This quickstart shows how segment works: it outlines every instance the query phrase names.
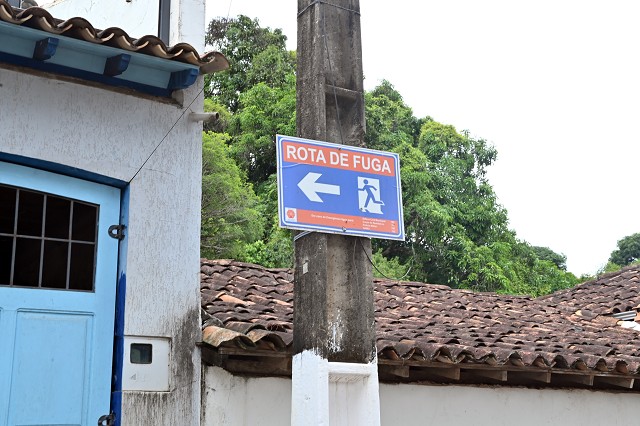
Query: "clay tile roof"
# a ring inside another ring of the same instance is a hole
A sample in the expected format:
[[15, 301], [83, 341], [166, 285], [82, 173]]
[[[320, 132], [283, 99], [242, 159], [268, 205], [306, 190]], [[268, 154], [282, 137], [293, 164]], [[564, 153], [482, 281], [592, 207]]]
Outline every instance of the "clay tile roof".
[[[622, 328], [610, 314], [640, 305], [640, 268], [636, 266], [603, 276], [570, 289], [535, 299], [528, 297], [481, 293], [452, 289], [448, 286], [374, 279], [377, 346], [379, 363], [429, 367], [447, 365], [468, 368], [480, 366], [513, 370], [524, 369], [538, 369], [546, 373], [564, 370], [575, 373], [621, 375], [640, 375], [640, 347], [637, 330]], [[218, 348], [221, 342], [251, 351], [247, 342], [257, 339], [271, 339], [273, 350], [290, 353], [293, 331], [293, 274], [290, 270], [273, 269], [227, 260], [212, 261], [203, 259], [201, 263], [202, 306], [205, 319], [204, 336], [219, 335], [214, 338], [205, 337], [205, 343]], [[257, 335], [249, 336], [247, 325], [257, 325], [262, 332]], [[210, 325], [212, 320], [219, 325]]]
[[62, 36], [142, 54], [198, 66], [203, 74], [219, 71], [228, 68], [228, 63], [225, 57], [219, 52], [211, 52], [200, 56], [194, 47], [186, 43], [180, 43], [173, 46], [167, 46], [162, 40], [155, 36], [146, 36], [136, 39], [131, 37], [122, 29], [113, 27], [102, 30], [94, 28], [87, 20], [81, 17], [75, 17], [65, 20], [56, 19], [45, 9], [38, 7], [31, 7], [23, 10], [12, 7], [7, 0], [0, 0], [0, 22], [41, 30], [53, 35]]
[[576, 312], [580, 310], [583, 316], [588, 315], [607, 315], [634, 310], [640, 306], [640, 294], [638, 290], [640, 286], [640, 265], [631, 265], [619, 271], [604, 274], [593, 280], [580, 284], [573, 288], [561, 291], [539, 298], [539, 300], [556, 305], [561, 309], [567, 312]]

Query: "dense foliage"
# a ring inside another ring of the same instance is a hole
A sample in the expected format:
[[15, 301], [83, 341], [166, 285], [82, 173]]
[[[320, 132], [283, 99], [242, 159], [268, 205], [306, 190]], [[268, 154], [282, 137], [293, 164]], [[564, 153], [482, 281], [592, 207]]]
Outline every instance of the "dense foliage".
[[262, 237], [264, 225], [261, 212], [261, 206], [251, 184], [247, 182], [243, 172], [230, 156], [227, 144], [229, 136], [223, 133], [205, 132], [203, 136], [203, 177], [201, 239], [201, 253], [203, 257], [216, 258], [233, 258], [242, 256], [245, 244], [250, 243]]
[[566, 265], [567, 257], [563, 254], [559, 254], [546, 247], [534, 246], [532, 248], [539, 259], [549, 261], [556, 265], [560, 270], [566, 271]]
[[619, 270], [623, 267], [628, 265], [640, 263], [640, 233], [636, 233], [631, 235], [630, 235], [623, 238], [617, 242], [617, 249], [612, 252], [608, 261], [598, 272], [599, 273], [611, 272]]
[[231, 64], [230, 69], [224, 72], [214, 74], [208, 78], [205, 94], [209, 96], [214, 96], [221, 103], [234, 112], [239, 109], [239, 96], [258, 83], [264, 83], [271, 87], [283, 86], [288, 76], [293, 73], [295, 66], [295, 53], [286, 51], [286, 37], [279, 29], [273, 30], [260, 27], [257, 21], [242, 15], [233, 19], [214, 19], [209, 24], [205, 40], [208, 45], [224, 54]]
[[[367, 127], [366, 144], [372, 148], [400, 153], [402, 184], [407, 241], [373, 240], [373, 261], [377, 275], [436, 283], [477, 290], [538, 295], [574, 285], [578, 280], [565, 270], [566, 257], [545, 247], [534, 247], [519, 239], [509, 228], [507, 211], [500, 205], [485, 173], [496, 159], [497, 151], [487, 142], [427, 117], [417, 119], [390, 82], [383, 81], [377, 88], [365, 94]], [[293, 247], [290, 232], [278, 228], [275, 171], [275, 133], [295, 135], [295, 55], [285, 50], [285, 38], [280, 31], [260, 27], [258, 21], [241, 16], [237, 18], [213, 20], [209, 26], [208, 42], [225, 54], [231, 63], [231, 70], [217, 74], [208, 82], [207, 108], [219, 111], [222, 118], [205, 136], [203, 174], [203, 256], [232, 257], [273, 267], [291, 267]], [[247, 194], [242, 200], [235, 194]]]
[[625, 266], [640, 260], [640, 233], [637, 233], [627, 236], [617, 242], [617, 249], [612, 252], [609, 261], [620, 266]]

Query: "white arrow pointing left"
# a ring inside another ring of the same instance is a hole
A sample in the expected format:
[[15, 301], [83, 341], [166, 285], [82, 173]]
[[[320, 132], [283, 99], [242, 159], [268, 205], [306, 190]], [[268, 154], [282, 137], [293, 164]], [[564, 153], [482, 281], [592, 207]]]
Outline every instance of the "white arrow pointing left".
[[318, 193], [322, 193], [336, 195], [340, 195], [340, 185], [335, 185], [318, 183], [317, 180], [323, 175], [319, 173], [309, 172], [298, 184], [298, 186], [311, 202], [324, 202], [318, 195]]

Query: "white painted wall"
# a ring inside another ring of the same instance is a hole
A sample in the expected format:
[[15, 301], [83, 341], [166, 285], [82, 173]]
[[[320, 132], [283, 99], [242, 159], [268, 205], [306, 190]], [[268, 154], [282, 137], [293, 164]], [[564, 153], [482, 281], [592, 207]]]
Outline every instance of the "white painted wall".
[[[43, 0], [38, 4], [50, 12], [55, 18], [64, 19], [80, 16], [88, 20], [95, 28], [102, 29], [113, 27], [118, 27], [125, 30], [131, 37], [136, 38], [146, 35], [158, 35], [159, 0], [105, 0], [101, 1], [89, 0]], [[205, 0], [171, 0], [169, 31], [169, 44], [188, 43], [194, 47], [198, 52], [203, 53], [204, 47], [205, 21]]]
[[129, 2], [122, 0], [95, 1], [89, 0], [40, 0], [39, 5], [48, 10], [55, 18], [66, 19], [79, 16], [89, 20], [96, 29], [106, 29], [112, 27], [118, 27], [124, 29], [131, 37], [138, 38], [144, 35], [157, 35], [158, 31], [159, 0], [133, 0]]
[[[125, 392], [123, 396], [123, 425], [195, 425], [199, 423], [200, 401], [200, 353], [194, 344], [201, 339], [199, 313], [199, 237], [201, 178], [201, 124], [190, 122], [177, 106], [68, 82], [0, 69], [0, 151], [69, 166], [126, 181], [130, 180], [162, 139], [168, 136], [130, 185], [130, 215], [126, 234], [128, 239], [125, 331], [127, 335], [168, 337], [171, 342], [170, 392]], [[200, 78], [198, 83], [184, 93], [188, 104], [201, 89], [203, 82]], [[192, 105], [203, 105], [201, 98]]]
[[[170, 345], [169, 392], [123, 392], [122, 425], [196, 425], [200, 421], [201, 352], [194, 346], [201, 338], [200, 326], [199, 265], [201, 178], [201, 123], [190, 122], [182, 107], [49, 78], [30, 75], [0, 68], [0, 151], [69, 166], [125, 181], [131, 181], [127, 241], [125, 335], [169, 338]], [[159, 0], [113, 0], [105, 1], [83, 0], [40, 1], [56, 18], [85, 17], [97, 28], [120, 27], [133, 37], [157, 33]], [[201, 53], [204, 46], [204, 0], [171, 0], [170, 44], [189, 43]], [[202, 112], [201, 77], [196, 84], [183, 92], [184, 105], [192, 104], [192, 111]], [[163, 142], [142, 169], [138, 171], [161, 141]]]
[[203, 53], [205, 47], [204, 40], [206, 30], [205, 17], [205, 0], [172, 0], [171, 5], [171, 12], [169, 42], [171, 46], [181, 42], [188, 43], [194, 47], [198, 52]]
[[329, 365], [328, 361], [312, 351], [307, 350], [295, 355], [292, 360], [292, 399], [291, 426], [304, 426], [308, 418], [314, 418], [318, 425], [328, 426], [329, 422]]
[[[562, 390], [495, 387], [403, 385], [380, 384], [381, 424], [388, 426], [400, 424], [422, 425], [525, 426], [559, 425], [568, 426], [602, 425], [617, 426], [637, 424], [640, 413], [639, 395], [585, 390]], [[242, 378], [236, 377], [217, 367], [204, 367], [205, 393], [203, 425], [247, 426], [252, 425], [289, 425], [290, 415], [291, 380], [286, 379], [262, 378]], [[261, 419], [268, 419], [269, 423], [260, 423]]]
[[205, 367], [203, 392], [202, 425], [211, 426], [239, 426], [243, 425], [260, 426], [280, 426], [289, 424], [291, 415], [291, 380], [283, 378], [264, 378], [258, 379], [235, 376], [218, 367]]
[[640, 414], [639, 394], [627, 394], [585, 390], [564, 390], [493, 387], [396, 385], [383, 385], [380, 392], [383, 403], [381, 409], [382, 425], [391, 425], [399, 419], [406, 419], [409, 412], [412, 419], [424, 425], [437, 424], [448, 420], [449, 424], [509, 426], [516, 424], [524, 426], [559, 425], [567, 426], [604, 425], [610, 426], [635, 424]]

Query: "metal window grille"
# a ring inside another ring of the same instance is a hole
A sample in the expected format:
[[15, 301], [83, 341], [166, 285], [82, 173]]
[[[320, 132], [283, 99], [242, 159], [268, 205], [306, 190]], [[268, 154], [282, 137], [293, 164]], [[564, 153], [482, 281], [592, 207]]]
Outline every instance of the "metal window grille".
[[83, 291], [94, 291], [94, 286], [98, 215], [99, 210], [98, 206], [71, 199], [11, 186], [0, 185], [0, 285], [22, 287]]

